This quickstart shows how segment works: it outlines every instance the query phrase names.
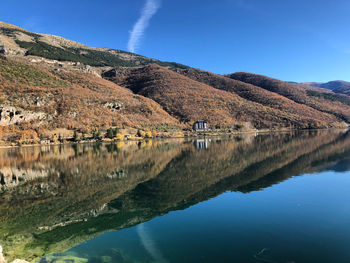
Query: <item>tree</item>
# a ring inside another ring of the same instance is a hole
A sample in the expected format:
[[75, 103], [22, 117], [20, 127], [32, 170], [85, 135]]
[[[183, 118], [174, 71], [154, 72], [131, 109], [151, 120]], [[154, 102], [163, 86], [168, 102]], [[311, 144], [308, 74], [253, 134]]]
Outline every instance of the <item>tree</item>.
[[151, 131], [147, 131], [145, 134], [145, 138], [152, 138], [152, 132]]
[[93, 139], [97, 140], [101, 140], [101, 138], [100, 131], [96, 129], [95, 128], [92, 132]]
[[75, 129], [73, 136], [73, 139], [76, 143], [78, 140], [78, 133]]
[[140, 130], [137, 131], [137, 136], [140, 137], [145, 137], [146, 133], [144, 132], [146, 131]]
[[112, 139], [115, 137], [114, 131], [113, 128], [109, 128], [107, 131], [106, 136], [107, 138]]
[[124, 137], [121, 133], [117, 133], [116, 137], [118, 141], [119, 140], [123, 140], [124, 138]]

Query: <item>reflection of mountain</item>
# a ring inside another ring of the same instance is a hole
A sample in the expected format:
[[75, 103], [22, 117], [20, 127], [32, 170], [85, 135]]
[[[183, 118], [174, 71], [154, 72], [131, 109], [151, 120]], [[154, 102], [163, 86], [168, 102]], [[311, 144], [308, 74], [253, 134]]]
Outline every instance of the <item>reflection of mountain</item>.
[[[329, 169], [348, 169], [342, 160], [350, 158], [350, 133], [342, 131], [317, 131], [267, 135], [237, 139], [222, 138], [211, 141], [205, 149], [197, 149], [193, 142], [178, 143], [174, 141], [153, 143], [118, 145], [104, 145], [68, 147], [58, 147], [42, 152], [37, 147], [0, 152], [2, 162], [0, 172], [7, 171], [5, 180], [11, 187], [4, 185], [4, 189], [0, 196], [0, 233], [1, 243], [9, 254], [9, 259], [19, 257], [32, 260], [52, 252], [62, 251], [106, 231], [116, 230], [135, 225], [171, 211], [184, 208], [216, 196], [228, 190], [246, 192], [259, 190], [303, 173]], [[20, 181], [17, 174], [15, 186], [9, 178], [9, 166], [24, 171], [46, 171], [45, 176], [30, 176], [22, 175]]]

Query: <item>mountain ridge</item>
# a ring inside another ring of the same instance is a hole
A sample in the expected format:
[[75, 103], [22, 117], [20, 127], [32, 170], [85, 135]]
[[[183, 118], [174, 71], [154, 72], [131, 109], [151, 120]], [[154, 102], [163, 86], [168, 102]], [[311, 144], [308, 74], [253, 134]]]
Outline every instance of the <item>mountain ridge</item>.
[[350, 82], [345, 81], [341, 80], [333, 80], [335, 81], [324, 82], [326, 83], [318, 82], [310, 82], [302, 83], [310, 86], [324, 89], [329, 90], [330, 90], [335, 93], [350, 96]]
[[110, 127], [148, 129], [164, 128], [189, 129], [195, 120], [206, 119], [212, 129], [243, 127], [247, 130], [262, 129], [276, 130], [283, 129], [298, 129], [347, 127], [350, 122], [350, 96], [307, 85], [294, 84], [250, 73], [239, 73], [220, 75], [182, 65], [175, 62], [164, 62], [124, 51], [105, 48], [95, 48], [57, 36], [35, 33], [0, 21], [0, 51], [1, 55], [0, 80], [1, 87], [0, 106], [0, 125], [2, 137], [6, 139], [22, 139], [46, 137], [56, 132], [49, 130], [65, 129], [71, 134], [75, 129], [84, 134], [96, 129], [106, 130]]

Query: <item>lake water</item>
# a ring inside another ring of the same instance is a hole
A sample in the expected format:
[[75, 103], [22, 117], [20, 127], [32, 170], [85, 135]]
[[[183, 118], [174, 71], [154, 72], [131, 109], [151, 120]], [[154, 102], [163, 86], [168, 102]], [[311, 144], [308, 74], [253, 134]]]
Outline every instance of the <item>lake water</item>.
[[118, 143], [114, 144], [74, 145], [43, 147], [27, 147], [0, 150], [0, 241], [8, 261], [18, 258], [41, 262], [184, 262], [297, 263], [301, 262], [350, 263], [350, 132], [342, 130], [283, 133], [229, 137]]

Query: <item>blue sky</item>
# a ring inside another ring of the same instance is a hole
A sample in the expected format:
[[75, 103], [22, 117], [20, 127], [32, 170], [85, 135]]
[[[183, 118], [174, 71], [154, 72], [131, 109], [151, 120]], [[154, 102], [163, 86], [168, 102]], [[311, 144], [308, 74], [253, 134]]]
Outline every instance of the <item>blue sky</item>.
[[[161, 2], [159, 8], [154, 9], [154, 13], [141, 39], [137, 39], [136, 53], [166, 61], [173, 61], [221, 74], [242, 71], [252, 72], [290, 81], [326, 81], [338, 79], [350, 81], [350, 0], [156, 0]], [[138, 20], [147, 0], [62, 0], [58, 1], [48, 0], [1, 0], [0, 20], [20, 26], [32, 31], [58, 35], [92, 46], [127, 50], [131, 31]]]

